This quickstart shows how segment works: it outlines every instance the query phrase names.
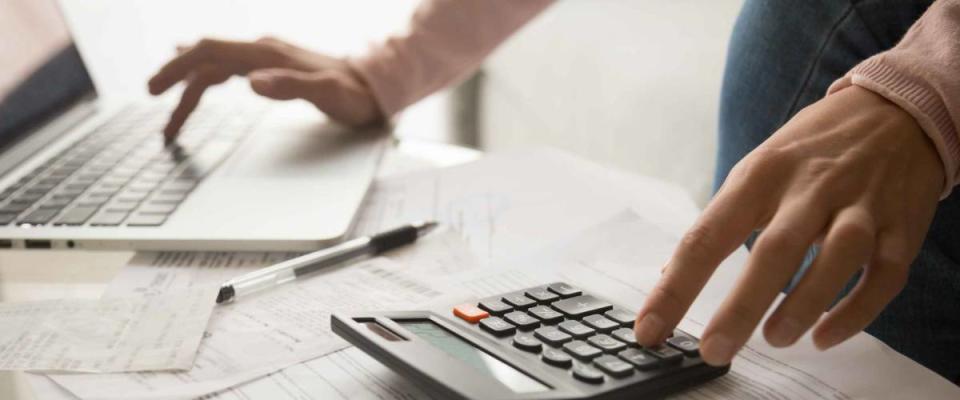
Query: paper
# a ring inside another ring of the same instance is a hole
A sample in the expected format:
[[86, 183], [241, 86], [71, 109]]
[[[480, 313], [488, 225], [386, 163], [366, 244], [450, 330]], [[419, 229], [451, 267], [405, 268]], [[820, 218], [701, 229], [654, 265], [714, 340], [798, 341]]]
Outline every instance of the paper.
[[488, 264], [494, 259], [538, 248], [582, 230], [623, 209], [632, 208], [651, 215], [649, 220], [670, 232], [681, 230], [697, 215], [697, 209], [687, 195], [673, 185], [604, 168], [564, 153], [550, 150], [529, 151], [490, 155], [479, 161], [456, 167], [410, 174], [376, 181], [356, 224], [357, 234], [371, 234], [417, 220], [435, 220], [457, 232], [481, 264]]
[[[185, 372], [90, 375], [82, 376], [57, 374], [48, 376], [82, 399], [168, 399], [193, 398], [236, 385], [300, 362], [312, 359], [347, 347], [347, 343], [331, 332], [329, 325], [330, 312], [334, 310], [347, 313], [365, 310], [402, 309], [415, 308], [443, 294], [403, 272], [402, 266], [381, 257], [358, 264], [326, 272], [216, 308], [192, 369]], [[226, 277], [259, 267], [261, 262], [272, 262], [274, 255], [262, 253], [236, 254], [200, 254], [144, 253], [153, 259], [137, 256], [127, 268], [123, 269], [107, 291], [113, 294], [125, 291], [140, 293], [157, 293], [213, 282], [221, 282]], [[178, 260], [163, 267], [155, 266], [173, 258]]]
[[0, 370], [95, 372], [109, 372], [187, 369], [191, 367], [216, 299], [217, 287], [209, 285], [169, 292], [162, 296], [136, 296], [83, 300], [57, 300], [19, 303], [0, 303]]

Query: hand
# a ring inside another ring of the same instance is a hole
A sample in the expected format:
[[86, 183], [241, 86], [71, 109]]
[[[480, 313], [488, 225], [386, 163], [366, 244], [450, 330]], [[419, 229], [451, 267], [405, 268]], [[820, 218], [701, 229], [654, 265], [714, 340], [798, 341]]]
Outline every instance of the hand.
[[163, 132], [168, 141], [174, 139], [189, 115], [197, 106], [205, 90], [211, 86], [222, 83], [234, 75], [247, 75], [253, 90], [263, 96], [279, 100], [302, 99], [309, 101], [332, 119], [353, 126], [372, 124], [382, 120], [383, 116], [370, 89], [363, 80], [344, 60], [309, 51], [275, 39], [266, 38], [251, 42], [240, 42], [204, 39], [192, 46], [179, 48], [180, 54], [161, 68], [149, 81], [149, 92], [155, 95], [163, 93], [179, 81], [187, 83], [180, 101]]
[[[709, 365], [727, 365], [748, 339], [772, 303], [798, 270], [808, 246], [822, 241], [821, 250], [807, 272], [766, 321], [763, 334], [771, 345], [781, 347], [791, 345], [814, 325], [813, 341], [821, 351], [840, 343], [865, 328], [905, 285], [910, 264], [920, 249], [944, 184], [943, 168], [935, 148], [913, 118], [902, 109], [870, 91], [853, 85], [829, 96], [801, 111], [775, 134], [736, 165], [719, 192], [681, 242], [638, 316], [636, 328], [638, 342], [646, 346], [662, 342], [679, 322], [720, 262], [745, 241], [752, 231], [762, 228], [740, 280], [715, 313], [702, 335], [701, 355]], [[824, 317], [820, 318], [852, 276], [863, 267], [864, 272], [853, 290]]]

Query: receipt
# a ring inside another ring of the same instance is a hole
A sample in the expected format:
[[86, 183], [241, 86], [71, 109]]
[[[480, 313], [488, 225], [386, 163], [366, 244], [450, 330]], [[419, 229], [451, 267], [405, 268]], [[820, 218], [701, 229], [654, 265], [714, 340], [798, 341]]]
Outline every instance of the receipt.
[[[174, 373], [139, 373], [88, 375], [53, 374], [49, 377], [81, 399], [184, 399], [197, 397], [248, 381], [294, 364], [319, 357], [347, 347], [347, 343], [330, 330], [330, 311], [347, 312], [416, 308], [440, 297], [444, 294], [406, 272], [401, 265], [383, 258], [376, 258], [362, 263], [342, 267], [250, 296], [216, 308], [190, 371]], [[196, 257], [184, 254], [163, 253], [151, 255], [157, 258], [143, 266], [136, 258], [116, 279], [123, 284], [112, 287], [140, 293], [164, 293], [168, 288], [222, 280], [224, 276], [239, 274], [272, 256], [264, 253], [232, 254], [196, 253]], [[159, 268], [157, 261], [173, 256], [179, 257], [178, 262]], [[224, 268], [231, 265], [243, 265], [242, 269]]]
[[183, 370], [191, 367], [215, 302], [218, 286], [206, 285], [184, 290], [172, 291], [160, 296], [132, 296], [85, 300], [59, 300], [0, 304], [0, 369], [7, 370], [92, 372], [113, 372], [163, 370]]

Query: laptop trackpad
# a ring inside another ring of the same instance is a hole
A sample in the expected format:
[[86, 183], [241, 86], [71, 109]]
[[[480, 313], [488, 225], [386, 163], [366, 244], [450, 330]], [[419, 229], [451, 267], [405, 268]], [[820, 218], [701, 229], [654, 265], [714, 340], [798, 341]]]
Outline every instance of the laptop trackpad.
[[348, 176], [357, 163], [367, 161], [375, 142], [383, 139], [382, 131], [357, 131], [320, 120], [315, 117], [282, 120], [270, 118], [258, 127], [233, 156], [228, 159], [221, 172], [227, 176], [249, 178], [296, 178], [315, 177], [320, 173], [330, 176]]

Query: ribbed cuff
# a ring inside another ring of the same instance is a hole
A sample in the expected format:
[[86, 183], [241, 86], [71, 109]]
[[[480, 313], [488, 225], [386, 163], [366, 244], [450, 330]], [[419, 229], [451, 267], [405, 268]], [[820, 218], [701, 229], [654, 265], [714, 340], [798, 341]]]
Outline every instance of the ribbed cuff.
[[842, 78], [834, 82], [828, 90], [828, 95], [849, 86], [855, 85], [871, 90], [904, 109], [914, 118], [935, 146], [943, 165], [945, 181], [941, 200], [949, 195], [957, 181], [958, 167], [960, 156], [960, 144], [953, 121], [942, 100], [933, 89], [924, 82], [904, 74], [885, 64], [877, 57], [873, 57], [856, 66]]

